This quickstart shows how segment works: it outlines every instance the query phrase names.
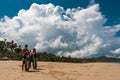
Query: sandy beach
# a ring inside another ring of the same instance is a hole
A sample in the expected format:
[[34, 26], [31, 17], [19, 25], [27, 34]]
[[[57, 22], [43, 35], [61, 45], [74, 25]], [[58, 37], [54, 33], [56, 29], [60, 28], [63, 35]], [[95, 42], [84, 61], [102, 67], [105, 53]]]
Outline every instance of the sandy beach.
[[66, 63], [50, 62], [38, 62], [38, 70], [32, 70], [31, 68], [30, 72], [24, 72], [26, 71], [22, 72], [21, 69], [21, 61], [0, 61], [0, 79], [3, 80], [120, 80], [120, 64], [110, 63]]

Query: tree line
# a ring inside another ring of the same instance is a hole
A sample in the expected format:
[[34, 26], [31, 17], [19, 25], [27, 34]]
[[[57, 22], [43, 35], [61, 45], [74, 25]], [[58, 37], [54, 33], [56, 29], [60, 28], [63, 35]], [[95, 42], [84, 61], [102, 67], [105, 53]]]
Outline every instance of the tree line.
[[8, 39], [4, 39], [4, 41], [0, 41], [0, 59], [12, 59], [10, 60], [16, 59], [20, 59], [22, 55], [20, 54], [22, 49], [21, 50], [21, 45], [16, 45], [18, 44], [13, 41], [15, 40], [9, 41], [6, 40]]
[[[70, 56], [67, 57], [61, 56], [56, 55], [56, 54], [44, 52], [38, 52], [37, 55], [38, 61], [44, 61], [59, 62], [68, 62], [72, 63], [70, 62], [75, 63], [81, 63], [96, 62], [120, 62], [120, 59], [119, 58], [115, 58], [103, 56], [99, 57], [89, 58], [74, 58]], [[0, 41], [0, 60], [22, 60], [21, 50], [22, 51], [21, 45], [16, 45], [18, 44], [13, 41], [15, 40], [9, 41], [6, 40], [8, 39], [4, 39], [4, 41]]]

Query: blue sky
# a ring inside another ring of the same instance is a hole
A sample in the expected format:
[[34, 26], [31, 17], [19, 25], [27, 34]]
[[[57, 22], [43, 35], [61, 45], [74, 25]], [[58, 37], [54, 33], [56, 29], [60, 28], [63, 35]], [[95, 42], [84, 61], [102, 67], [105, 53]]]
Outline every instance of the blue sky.
[[[0, 18], [1, 18], [5, 16], [11, 17], [11, 18], [17, 15], [18, 11], [21, 9], [28, 9], [31, 5], [32, 3], [45, 4], [51, 3], [55, 5], [59, 5], [63, 7], [65, 8], [63, 9], [71, 8], [75, 8], [80, 6], [81, 7], [86, 7], [88, 6], [90, 1], [88, 0], [0, 0]], [[120, 0], [114, 0], [116, 1], [111, 0], [107, 1], [109, 0], [96, 0], [95, 3], [99, 3], [100, 5], [100, 10], [107, 19], [108, 19], [106, 23], [104, 24], [107, 25], [114, 25], [120, 23], [120, 8], [118, 7], [120, 7], [119, 3], [120, 5]]]

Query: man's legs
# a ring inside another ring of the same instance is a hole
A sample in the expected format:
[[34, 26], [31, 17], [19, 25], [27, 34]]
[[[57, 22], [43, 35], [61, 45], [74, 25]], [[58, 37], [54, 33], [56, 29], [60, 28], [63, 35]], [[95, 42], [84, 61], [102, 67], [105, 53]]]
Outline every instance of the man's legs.
[[25, 59], [23, 59], [22, 62], [22, 72], [24, 69], [25, 63]]

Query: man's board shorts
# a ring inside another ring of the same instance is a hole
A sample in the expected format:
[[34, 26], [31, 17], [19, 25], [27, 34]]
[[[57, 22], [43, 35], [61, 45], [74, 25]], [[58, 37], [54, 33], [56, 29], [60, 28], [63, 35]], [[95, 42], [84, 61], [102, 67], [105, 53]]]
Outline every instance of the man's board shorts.
[[24, 64], [25, 64], [25, 60], [28, 60], [29, 62], [29, 55], [27, 54], [23, 56], [23, 60], [24, 58], [23, 63]]

